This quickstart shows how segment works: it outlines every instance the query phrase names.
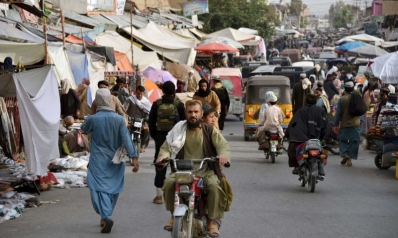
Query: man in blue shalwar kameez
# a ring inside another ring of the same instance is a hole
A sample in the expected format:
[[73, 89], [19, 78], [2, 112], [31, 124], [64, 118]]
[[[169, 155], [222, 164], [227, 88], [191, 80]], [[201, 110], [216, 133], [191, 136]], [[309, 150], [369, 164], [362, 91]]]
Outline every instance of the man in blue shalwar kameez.
[[[112, 97], [108, 89], [98, 89], [96, 93], [97, 113], [88, 117], [80, 128], [87, 134], [91, 133], [91, 152], [88, 169], [87, 179], [87, 183], [90, 190], [91, 198], [94, 209], [101, 217], [101, 224], [102, 228], [101, 233], [110, 233], [114, 222], [110, 219], [116, 204], [119, 194], [124, 189], [124, 183], [125, 163], [114, 164], [112, 160], [118, 148], [123, 144], [130, 158], [136, 158], [137, 156], [131, 137], [128, 131], [123, 117], [114, 112], [110, 106]], [[139, 167], [137, 159], [133, 159], [134, 172], [138, 171]]]

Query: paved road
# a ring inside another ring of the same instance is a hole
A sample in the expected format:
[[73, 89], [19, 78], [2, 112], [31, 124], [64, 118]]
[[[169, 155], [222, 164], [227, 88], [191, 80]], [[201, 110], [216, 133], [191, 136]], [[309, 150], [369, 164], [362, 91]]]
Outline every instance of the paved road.
[[[366, 238], [370, 237], [387, 238], [398, 237], [398, 182], [395, 178], [395, 168], [385, 171], [378, 170], [373, 163], [374, 154], [360, 150], [360, 159], [351, 168], [339, 165], [340, 157], [330, 155], [326, 169], [326, 179], [318, 184], [314, 195], [301, 187], [297, 177], [292, 175], [287, 165], [287, 156], [283, 155], [277, 158], [276, 164], [272, 164], [264, 159], [262, 152], [258, 151], [256, 142], [244, 142], [241, 123], [232, 116], [227, 124], [224, 134], [230, 143], [233, 153], [232, 167], [225, 172], [234, 190], [234, 200], [230, 212], [226, 213], [220, 237], [236, 238], [241, 237], [265, 237], [276, 238], [297, 237]], [[30, 209], [18, 219], [0, 224], [0, 237], [70, 238], [79, 237], [100, 237], [99, 218], [92, 209], [88, 190], [84, 188], [58, 189], [42, 193], [41, 200], [61, 200], [56, 204], [46, 204], [39, 208]], [[139, 174], [133, 174], [128, 166], [126, 173], [126, 188], [120, 197], [113, 217], [115, 224], [112, 233], [104, 236], [115, 237], [167, 238], [171, 235], [162, 229], [169, 216], [162, 205], [156, 205], [151, 202], [155, 194], [153, 186], [154, 170], [150, 165], [154, 152], [152, 143], [140, 162], [141, 167]]]

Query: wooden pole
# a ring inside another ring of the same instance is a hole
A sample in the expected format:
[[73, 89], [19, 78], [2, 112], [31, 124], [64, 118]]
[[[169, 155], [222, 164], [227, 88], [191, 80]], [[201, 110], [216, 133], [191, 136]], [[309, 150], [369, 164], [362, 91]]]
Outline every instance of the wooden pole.
[[66, 48], [65, 37], [66, 37], [64, 25], [64, 19], [65, 21], [64, 15], [62, 10], [60, 11], [61, 17], [61, 24], [62, 28], [63, 46], [65, 50]]
[[47, 65], [49, 64], [48, 55], [48, 41], [47, 37], [46, 22], [46, 18], [44, 15], [43, 20], [43, 29], [45, 44], [45, 57], [44, 64]]
[[130, 8], [130, 19], [131, 41], [131, 58], [133, 69], [134, 67], [134, 57], [133, 40], [134, 40], [133, 33], [133, 6], [134, 8], [133, 3], [131, 3]]
[[81, 27], [81, 32], [83, 44], [83, 52], [85, 53], [86, 50], [86, 46], [83, 33], [83, 29]]

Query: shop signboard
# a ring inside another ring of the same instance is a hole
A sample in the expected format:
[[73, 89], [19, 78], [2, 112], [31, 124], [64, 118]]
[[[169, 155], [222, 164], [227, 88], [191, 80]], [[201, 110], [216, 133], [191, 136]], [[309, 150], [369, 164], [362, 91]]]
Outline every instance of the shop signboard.
[[209, 13], [208, 2], [207, 0], [198, 0], [196, 1], [188, 2], [183, 4], [183, 12], [185, 17], [202, 14]]

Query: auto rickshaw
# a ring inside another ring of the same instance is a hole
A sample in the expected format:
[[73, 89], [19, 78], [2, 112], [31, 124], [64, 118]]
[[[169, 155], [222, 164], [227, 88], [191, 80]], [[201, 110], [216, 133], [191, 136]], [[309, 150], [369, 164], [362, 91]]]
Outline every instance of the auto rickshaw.
[[[230, 101], [229, 111], [228, 114], [232, 114], [238, 117], [242, 121], [243, 106], [242, 101], [243, 94], [242, 89], [243, 85], [242, 84], [242, 78], [241, 71], [237, 68], [214, 68], [212, 71], [211, 76], [215, 76], [215, 75], [219, 76], [223, 85], [227, 90], [229, 95]], [[210, 87], [214, 87], [214, 82], [215, 81], [211, 80]]]
[[265, 94], [269, 91], [273, 91], [278, 98], [278, 105], [282, 110], [285, 115], [285, 118], [281, 125], [285, 129], [288, 125], [292, 117], [293, 117], [291, 100], [290, 81], [288, 77], [284, 76], [278, 76], [270, 75], [264, 76], [260, 75], [256, 75], [249, 78], [247, 82], [247, 87], [246, 92], [247, 92], [245, 108], [244, 119], [244, 140], [248, 141], [252, 138], [256, 131], [259, 126], [258, 120], [252, 118], [255, 112], [256, 112], [260, 109], [262, 104], [265, 103]]

